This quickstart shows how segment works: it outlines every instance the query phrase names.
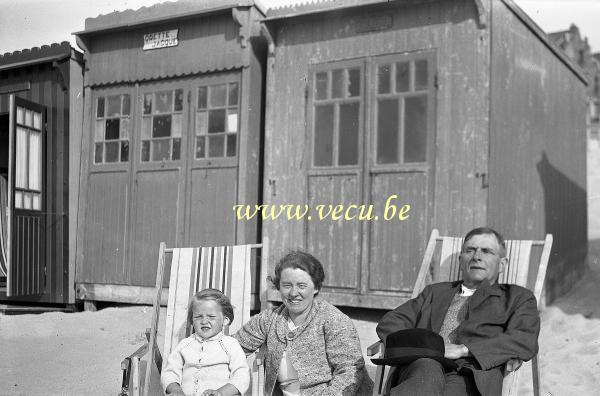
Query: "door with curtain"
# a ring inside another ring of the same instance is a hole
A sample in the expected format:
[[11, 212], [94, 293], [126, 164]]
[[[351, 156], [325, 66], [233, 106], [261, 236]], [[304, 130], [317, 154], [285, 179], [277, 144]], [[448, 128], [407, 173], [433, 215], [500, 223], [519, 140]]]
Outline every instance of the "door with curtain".
[[46, 207], [45, 152], [46, 143], [45, 122], [45, 107], [14, 96], [10, 97], [8, 196], [8, 233], [7, 259], [8, 263], [7, 286], [7, 296], [14, 297], [43, 295], [46, 289], [45, 228]]

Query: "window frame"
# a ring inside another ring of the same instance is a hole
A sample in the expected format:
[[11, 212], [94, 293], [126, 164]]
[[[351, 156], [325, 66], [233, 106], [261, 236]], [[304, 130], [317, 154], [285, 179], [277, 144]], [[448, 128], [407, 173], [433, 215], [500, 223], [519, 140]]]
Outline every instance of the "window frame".
[[[308, 70], [307, 89], [307, 126], [310, 139], [307, 156], [310, 160], [309, 169], [313, 171], [322, 171], [327, 172], [336, 171], [343, 172], [363, 168], [365, 121], [365, 111], [367, 102], [366, 69], [367, 58], [357, 58], [310, 65]], [[358, 118], [357, 149], [357, 159], [355, 164], [339, 165], [339, 156], [340, 152], [339, 143], [340, 130], [339, 125], [339, 119], [340, 105], [347, 103], [359, 103]], [[332, 98], [330, 94], [327, 99], [316, 99], [316, 75], [323, 72], [328, 72], [328, 93], [332, 92], [332, 71], [340, 70], [359, 69], [360, 73], [360, 84], [358, 96], [345, 98]], [[315, 121], [315, 109], [318, 104], [334, 104], [332, 147], [332, 165], [315, 165], [315, 144], [316, 140]]]
[[[36, 213], [40, 213], [44, 211], [45, 202], [45, 192], [44, 185], [45, 181], [44, 174], [44, 165], [45, 155], [44, 151], [45, 133], [45, 115], [43, 109], [34, 109], [16, 104], [14, 125], [15, 129], [15, 159], [18, 153], [18, 138], [20, 129], [25, 130], [24, 149], [24, 181], [26, 186], [22, 187], [17, 185], [18, 182], [17, 177], [17, 164], [15, 163], [13, 202], [14, 209], [22, 211], [28, 211]], [[39, 190], [30, 185], [31, 181], [31, 137], [32, 133], [39, 134], [39, 151], [38, 174]], [[26, 195], [31, 195], [30, 207], [26, 208], [24, 204]], [[31, 125], [27, 125], [27, 112], [32, 112]], [[35, 119], [34, 114], [39, 114], [39, 128], [35, 128]], [[33, 202], [36, 195], [39, 199], [39, 208], [34, 208]], [[19, 119], [19, 109], [23, 109], [23, 122], [21, 123]], [[20, 206], [17, 206], [17, 193], [21, 193]]]

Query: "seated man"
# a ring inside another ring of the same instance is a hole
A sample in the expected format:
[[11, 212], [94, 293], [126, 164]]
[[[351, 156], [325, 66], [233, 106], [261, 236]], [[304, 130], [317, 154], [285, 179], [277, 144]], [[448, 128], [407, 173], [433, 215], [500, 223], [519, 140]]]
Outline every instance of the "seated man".
[[445, 342], [445, 357], [456, 361], [458, 369], [445, 372], [441, 364], [434, 360], [423, 358], [399, 367], [391, 378], [391, 395], [479, 395], [490, 396], [501, 395], [504, 365], [508, 362], [512, 363], [533, 358], [539, 349], [537, 341], [540, 328], [540, 320], [535, 297], [530, 291], [520, 286], [497, 283], [499, 275], [508, 261], [503, 237], [496, 231], [490, 228], [477, 228], [470, 231], [465, 237], [459, 260], [463, 281], [437, 283], [426, 286], [420, 295], [386, 314], [379, 323], [376, 330], [380, 339], [385, 340], [386, 336], [399, 330], [410, 328], [426, 328], [442, 336]]

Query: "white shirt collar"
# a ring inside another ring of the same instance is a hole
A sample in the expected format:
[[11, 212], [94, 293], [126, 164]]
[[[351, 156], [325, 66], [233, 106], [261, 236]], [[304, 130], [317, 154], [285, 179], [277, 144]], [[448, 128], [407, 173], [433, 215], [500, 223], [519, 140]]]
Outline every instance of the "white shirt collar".
[[473, 295], [477, 289], [471, 289], [467, 287], [463, 284], [461, 284], [461, 291], [460, 295], [469, 297]]

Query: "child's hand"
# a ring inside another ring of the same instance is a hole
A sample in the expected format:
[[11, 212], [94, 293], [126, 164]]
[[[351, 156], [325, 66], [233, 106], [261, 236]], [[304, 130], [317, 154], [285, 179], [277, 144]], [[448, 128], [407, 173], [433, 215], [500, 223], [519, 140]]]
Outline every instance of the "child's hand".
[[222, 396], [222, 394], [220, 391], [216, 390], [208, 389], [209, 390], [205, 390], [201, 395], [202, 396]]

